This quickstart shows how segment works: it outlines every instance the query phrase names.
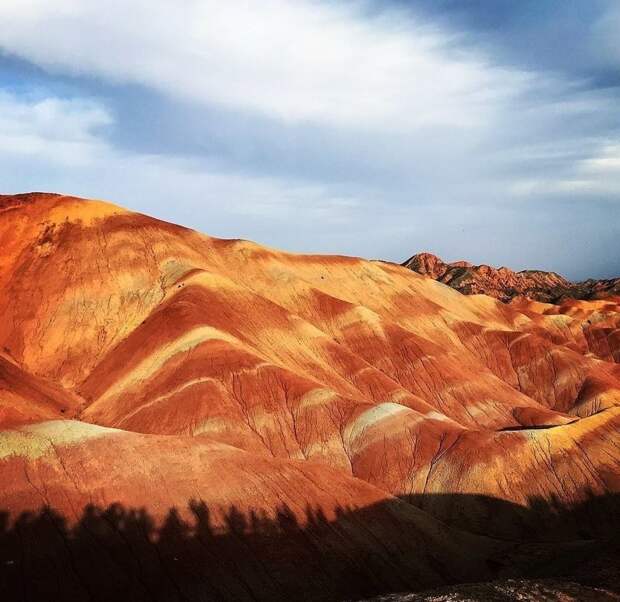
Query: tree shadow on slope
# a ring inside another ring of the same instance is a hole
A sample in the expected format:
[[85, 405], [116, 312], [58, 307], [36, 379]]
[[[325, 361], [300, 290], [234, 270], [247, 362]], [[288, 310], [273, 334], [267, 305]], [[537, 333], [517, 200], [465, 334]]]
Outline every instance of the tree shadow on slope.
[[608, 536], [615, 529], [620, 528], [620, 494], [611, 493], [604, 495], [597, 495], [590, 491], [585, 491], [584, 500], [569, 506], [553, 495], [548, 498], [531, 497], [524, 506], [489, 496], [473, 494], [416, 494], [401, 496], [401, 499], [446, 523], [469, 532], [500, 539], [536, 541], [559, 541], [573, 539], [589, 540]]
[[489, 556], [487, 562], [493, 578], [556, 578], [569, 579], [588, 586], [601, 586], [620, 594], [620, 542], [617, 536], [620, 531], [620, 493], [598, 495], [587, 491], [584, 501], [568, 506], [553, 496], [547, 499], [539, 497], [530, 498], [526, 507], [488, 496], [468, 494], [422, 494], [403, 496], [402, 499], [449, 525], [471, 533], [490, 537], [506, 542], [507, 546], [502, 550]]
[[[409, 501], [461, 528], [474, 525], [483, 534], [486, 520], [492, 533], [500, 523], [514, 531], [513, 538], [488, 560], [484, 574], [464, 575], [451, 570], [451, 558], [436, 558], [430, 543], [420, 538], [414, 546], [404, 544], [405, 538], [396, 536], [400, 528], [396, 512], [389, 515], [394, 524], [379, 533], [368, 528], [394, 500], [361, 509], [339, 509], [332, 521], [319, 509], [308, 508], [302, 524], [285, 504], [270, 515], [258, 510], [243, 514], [233, 505], [224, 513], [224, 526], [215, 526], [212, 510], [203, 501], [191, 500], [186, 515], [172, 507], [159, 525], [146, 509], [87, 505], [76, 522], [71, 522], [52, 507], [24, 513], [12, 520], [7, 512], [0, 513], [0, 591], [2, 599], [14, 601], [143, 601], [332, 600], [357, 599], [398, 591], [412, 591], [449, 583], [490, 579], [501, 576], [578, 577], [581, 569], [585, 583], [598, 580], [588, 567], [598, 560], [601, 569], [611, 571], [603, 585], [617, 588], [618, 551], [610, 542], [620, 521], [620, 495], [596, 496], [571, 508], [534, 499], [528, 509], [481, 495], [412, 496]], [[462, 549], [462, 555], [475, 554], [476, 550]]]

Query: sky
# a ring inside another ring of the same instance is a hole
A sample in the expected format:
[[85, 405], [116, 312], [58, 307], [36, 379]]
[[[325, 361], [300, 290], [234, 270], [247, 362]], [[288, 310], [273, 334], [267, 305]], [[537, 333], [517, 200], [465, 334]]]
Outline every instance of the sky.
[[516, 269], [537, 268], [557, 271], [572, 279], [620, 276], [620, 0], [290, 0], [0, 0], [0, 192], [50, 191], [102, 199], [219, 237], [244, 238], [291, 251], [346, 254], [401, 262], [416, 252], [431, 251], [449, 261], [461, 259]]

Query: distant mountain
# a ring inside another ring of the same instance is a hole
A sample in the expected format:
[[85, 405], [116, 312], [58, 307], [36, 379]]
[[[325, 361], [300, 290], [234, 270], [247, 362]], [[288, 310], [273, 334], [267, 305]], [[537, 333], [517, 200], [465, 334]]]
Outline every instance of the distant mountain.
[[486, 265], [475, 265], [465, 261], [446, 263], [431, 253], [419, 253], [406, 260], [403, 265], [421, 274], [429, 276], [436, 280], [448, 285], [464, 294], [485, 294], [496, 298], [504, 302], [510, 302], [516, 297], [526, 297], [533, 300], [550, 303], [557, 303], [567, 299], [585, 300], [590, 299], [602, 299], [613, 296], [620, 296], [620, 278], [601, 280], [589, 279], [582, 282], [572, 282], [556, 273], [537, 270], [525, 270], [516, 272], [504, 267], [496, 268]]

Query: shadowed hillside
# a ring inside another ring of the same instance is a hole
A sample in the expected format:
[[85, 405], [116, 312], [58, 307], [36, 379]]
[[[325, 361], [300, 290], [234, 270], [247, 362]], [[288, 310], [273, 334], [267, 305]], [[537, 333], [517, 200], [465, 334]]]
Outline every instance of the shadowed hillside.
[[[276, 508], [269, 515], [262, 511], [243, 513], [233, 506], [225, 510], [223, 525], [214, 524], [210, 507], [202, 501], [190, 500], [184, 509], [171, 508], [160, 523], [144, 508], [126, 508], [117, 503], [104, 507], [88, 504], [74, 523], [50, 507], [22, 514], [10, 521], [8, 514], [0, 515], [0, 589], [14, 601], [115, 600], [340, 600], [420, 588], [435, 583], [451, 583], [458, 581], [443, 558], [434, 558], [424, 546], [407, 549], [386, 538], [382, 547], [374, 550], [364, 545], [364, 531], [382, 509], [373, 506], [359, 509], [337, 508], [334, 520], [328, 520], [320, 508], [307, 508], [302, 523], [286, 504]], [[498, 512], [505, 529], [525, 522], [533, 529], [525, 538], [498, 545], [480, 573], [467, 575], [470, 580], [506, 578], [565, 579], [568, 574], [586, 586], [593, 581], [613, 591], [620, 591], [620, 572], [608, 562], [618, 551], [611, 534], [618, 526], [620, 503], [617, 495], [594, 498], [573, 508], [549, 505], [543, 500], [533, 500], [528, 508], [489, 498], [445, 495], [445, 503], [459, 506], [466, 521], [469, 512], [483, 506], [491, 513]], [[585, 532], [580, 539], [548, 541], [549, 534], [566, 535], [575, 525], [585, 524], [600, 532], [598, 541]], [[434, 570], [425, 576], [412, 571], [412, 556], [424, 557]], [[435, 499], [415, 499], [420, 506], [433, 507]], [[597, 573], [599, 558], [609, 565], [606, 573]]]

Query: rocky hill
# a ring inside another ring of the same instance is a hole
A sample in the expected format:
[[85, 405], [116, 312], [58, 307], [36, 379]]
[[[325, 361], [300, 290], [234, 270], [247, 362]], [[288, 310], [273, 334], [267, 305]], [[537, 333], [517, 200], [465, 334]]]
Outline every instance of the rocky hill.
[[516, 272], [504, 267], [496, 268], [485, 265], [474, 265], [465, 261], [446, 263], [431, 253], [418, 253], [402, 264], [418, 273], [423, 274], [450, 286], [464, 294], [485, 294], [509, 303], [513, 298], [523, 297], [542, 302], [557, 303], [570, 299], [584, 300], [593, 299], [603, 299], [615, 296], [620, 297], [620, 278], [601, 280], [590, 279], [582, 282], [571, 282], [556, 273], [537, 270], [527, 270]]
[[586, 580], [584, 588], [613, 585], [612, 537], [617, 531], [620, 478], [620, 375], [619, 304], [612, 300], [575, 301], [553, 306], [526, 300], [508, 306], [488, 296], [465, 296], [406, 267], [351, 257], [289, 254], [242, 240], [220, 240], [107, 203], [51, 194], [0, 196], [0, 506], [0, 589], [10, 600], [342, 600], [429, 589], [457, 583], [531, 577]]

